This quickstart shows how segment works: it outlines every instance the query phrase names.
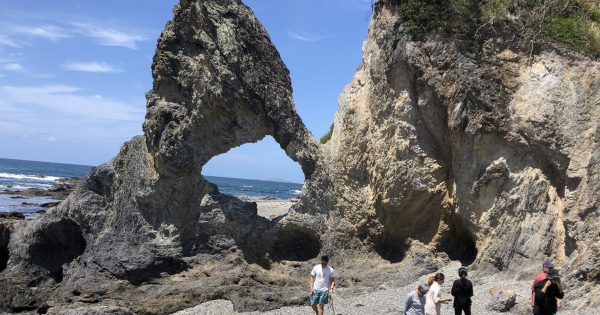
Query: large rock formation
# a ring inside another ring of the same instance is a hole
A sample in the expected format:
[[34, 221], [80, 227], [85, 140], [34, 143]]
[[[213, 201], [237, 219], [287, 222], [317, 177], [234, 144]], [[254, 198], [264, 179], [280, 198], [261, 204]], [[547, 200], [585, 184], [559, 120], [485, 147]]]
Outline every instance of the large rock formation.
[[[124, 144], [118, 156], [94, 170], [68, 199], [40, 219], [14, 233], [9, 246], [8, 268], [0, 279], [2, 285], [15, 288], [0, 298], [1, 308], [14, 310], [35, 309], [49, 299], [56, 299], [54, 285], [64, 289], [90, 290], [92, 286], [110, 286], [121, 281], [136, 285], [168, 273], [178, 273], [191, 267], [182, 258], [204, 253], [214, 254], [240, 250], [246, 262], [268, 263], [265, 257], [275, 239], [273, 223], [256, 215], [256, 204], [243, 202], [233, 197], [220, 194], [215, 186], [203, 180], [200, 174], [203, 166], [210, 158], [245, 143], [255, 142], [270, 134], [293, 160], [299, 162], [308, 179], [314, 171], [318, 146], [295, 111], [292, 101], [289, 73], [265, 31], [249, 9], [239, 1], [197, 1], [183, 0], [175, 9], [175, 16], [167, 25], [159, 40], [152, 68], [154, 87], [147, 95], [147, 112], [143, 134]], [[279, 245], [277, 254], [286, 256], [287, 247]]]
[[[363, 48], [363, 63], [342, 94], [331, 140], [325, 147], [325, 158], [335, 193], [327, 235], [338, 235], [340, 240], [354, 237], [386, 259], [393, 261], [402, 259], [411, 239], [426, 244], [482, 271], [505, 271], [508, 276], [519, 277], [535, 273], [544, 259], [556, 261], [564, 270], [572, 287], [583, 286], [579, 292], [596, 292], [577, 302], [598, 304], [600, 230], [594, 226], [600, 216], [598, 186], [600, 146], [600, 64], [549, 44], [535, 46], [536, 54], [530, 57], [531, 46], [510, 29], [503, 29], [485, 34], [481, 50], [474, 53], [464, 50], [451, 39], [433, 33], [418, 41], [405, 32], [394, 4], [379, 3]], [[324, 247], [329, 248], [350, 243], [331, 239]]]
[[[124, 144], [118, 157], [94, 170], [63, 203], [35, 222], [0, 231], [0, 259], [8, 249], [8, 261], [0, 276], [0, 286], [11, 288], [0, 299], [0, 310], [43, 310], [72, 312], [89, 303], [123, 306], [139, 313], [170, 313], [214, 298], [232, 299], [237, 309], [263, 309], [304, 302], [303, 279], [312, 259], [322, 251], [333, 255], [349, 277], [340, 284], [360, 283], [371, 286], [383, 261], [403, 262], [385, 269], [414, 274], [433, 271], [449, 258], [471, 265], [481, 272], [505, 272], [507, 276], [522, 277], [534, 273], [543, 259], [552, 259], [563, 267], [572, 292], [588, 292], [575, 302], [580, 306], [599, 306], [598, 286], [600, 279], [600, 236], [598, 226], [600, 195], [600, 64], [551, 45], [538, 46], [535, 53], [509, 29], [487, 34], [481, 50], [475, 53], [465, 51], [452, 40], [433, 33], [419, 40], [404, 32], [402, 23], [393, 5], [378, 3], [364, 47], [363, 63], [342, 94], [331, 141], [320, 147], [294, 111], [289, 74], [262, 26], [239, 0], [182, 0], [159, 40], [153, 66], [154, 85], [149, 94], [144, 134]], [[307, 177], [300, 201], [286, 217], [273, 221], [256, 216], [256, 206], [222, 194], [199, 175], [204, 164], [214, 156], [245, 143], [257, 141], [270, 134], [293, 160], [299, 163]]]

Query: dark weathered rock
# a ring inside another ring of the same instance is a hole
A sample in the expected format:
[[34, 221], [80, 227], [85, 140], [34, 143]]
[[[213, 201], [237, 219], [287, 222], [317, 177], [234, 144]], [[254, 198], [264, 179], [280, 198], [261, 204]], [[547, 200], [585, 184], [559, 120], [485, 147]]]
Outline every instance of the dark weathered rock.
[[26, 219], [25, 218], [25, 216], [23, 213], [14, 211], [10, 211], [12, 212], [0, 212], [0, 219], [22, 220]]
[[[293, 106], [289, 74], [267, 34], [250, 10], [239, 1], [198, 1], [184, 0], [176, 7], [173, 20], [168, 23], [159, 40], [152, 68], [154, 82], [152, 90], [147, 93], [147, 111], [143, 135], [126, 142], [116, 158], [92, 171], [62, 203], [34, 222], [14, 233], [9, 246], [8, 272], [0, 274], [0, 284], [16, 288], [0, 298], [0, 309], [17, 310], [26, 305], [28, 309], [41, 309], [49, 300], [51, 305], [80, 301], [83, 296], [90, 296], [86, 304], [121, 297], [123, 288], [135, 292], [135, 287], [150, 287], [155, 292], [166, 290], [173, 296], [168, 304], [154, 305], [148, 295], [135, 295], [132, 299], [138, 303], [132, 309], [163, 313], [182, 302], [174, 302], [175, 297], [182, 299], [175, 285], [154, 286], [150, 283], [195, 268], [195, 263], [185, 258], [201, 254], [238, 256], [235, 264], [257, 263], [267, 267], [271, 262], [269, 254], [279, 230], [275, 223], [257, 215], [256, 205], [220, 194], [215, 186], [205, 181], [200, 175], [203, 165], [213, 157], [239, 145], [260, 140], [270, 134], [294, 161], [298, 161], [308, 179], [313, 175], [319, 151], [317, 143], [302, 123]], [[232, 297], [252, 308], [273, 307], [278, 304], [253, 302], [249, 297], [262, 294], [270, 289], [242, 294], [235, 293], [243, 286], [237, 283], [248, 271], [239, 271], [238, 279], [209, 281], [189, 290], [195, 293], [192, 301], [197, 302], [220, 296]], [[67, 193], [67, 184], [59, 184], [48, 193]], [[284, 245], [274, 256], [286, 258]], [[23, 196], [38, 195], [36, 191], [24, 191]], [[82, 294], [74, 298], [70, 292], [75, 288]], [[317, 256], [319, 246], [310, 253]], [[279, 296], [275, 300], [284, 301], [285, 297]]]
[[5, 190], [2, 192], [0, 194], [13, 195], [9, 198], [16, 199], [26, 199], [29, 197], [47, 197], [55, 199], [62, 200], [66, 199], [69, 194], [74, 190], [77, 184], [81, 181], [76, 178], [70, 178], [68, 179], [61, 179], [58, 183], [54, 184], [48, 189], [33, 188], [29, 188], [24, 190]]

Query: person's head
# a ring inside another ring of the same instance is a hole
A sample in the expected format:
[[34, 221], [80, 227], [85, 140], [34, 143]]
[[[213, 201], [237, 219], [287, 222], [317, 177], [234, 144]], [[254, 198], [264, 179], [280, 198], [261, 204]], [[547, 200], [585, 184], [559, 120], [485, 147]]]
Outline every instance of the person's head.
[[545, 261], [543, 264], [543, 272], [547, 274], [549, 274], [554, 268], [555, 267], [553, 263], [549, 261]]
[[416, 293], [419, 297], [423, 297], [428, 292], [429, 288], [427, 285], [426, 285], [423, 284], [418, 286]]
[[468, 274], [467, 269], [468, 268], [462, 267], [460, 269], [459, 267], [458, 274], [460, 278], [466, 278]]
[[427, 286], [431, 286], [435, 281], [434, 276], [429, 276], [427, 279]]
[[445, 277], [443, 273], [437, 273], [434, 277], [434, 281], [441, 285], [444, 283], [445, 279]]
[[555, 283], [560, 283], [560, 279], [561, 277], [558, 271], [554, 269], [551, 269], [549, 273], [546, 275], [546, 279], [550, 280], [552, 283], [557, 284]]
[[323, 267], [325, 267], [329, 262], [329, 257], [326, 255], [325, 255], [321, 257], [320, 262]]

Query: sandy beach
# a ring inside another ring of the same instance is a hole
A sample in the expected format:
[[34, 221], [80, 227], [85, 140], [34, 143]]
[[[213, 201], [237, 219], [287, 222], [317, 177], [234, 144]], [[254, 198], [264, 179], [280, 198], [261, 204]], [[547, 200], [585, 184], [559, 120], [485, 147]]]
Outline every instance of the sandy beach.
[[291, 207], [293, 205], [298, 202], [298, 199], [282, 199], [270, 197], [258, 197], [244, 196], [238, 198], [242, 200], [249, 202], [255, 202], [257, 206], [258, 215], [268, 219], [272, 220], [287, 213]]

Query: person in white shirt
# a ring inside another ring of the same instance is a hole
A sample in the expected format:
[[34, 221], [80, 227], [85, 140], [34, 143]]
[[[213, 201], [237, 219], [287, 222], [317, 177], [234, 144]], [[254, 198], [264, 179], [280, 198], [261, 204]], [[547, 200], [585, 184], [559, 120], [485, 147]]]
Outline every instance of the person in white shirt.
[[333, 268], [328, 265], [329, 261], [328, 256], [322, 256], [320, 264], [314, 266], [310, 274], [310, 294], [311, 306], [316, 315], [324, 315], [324, 305], [328, 303], [329, 297], [333, 292], [335, 281], [335, 273]]
[[441, 315], [441, 304], [445, 304], [453, 300], [450, 298], [442, 299], [441, 285], [444, 283], [445, 277], [442, 273], [437, 273], [432, 279], [431, 283], [428, 283], [430, 286], [429, 290], [426, 296], [425, 315]]

